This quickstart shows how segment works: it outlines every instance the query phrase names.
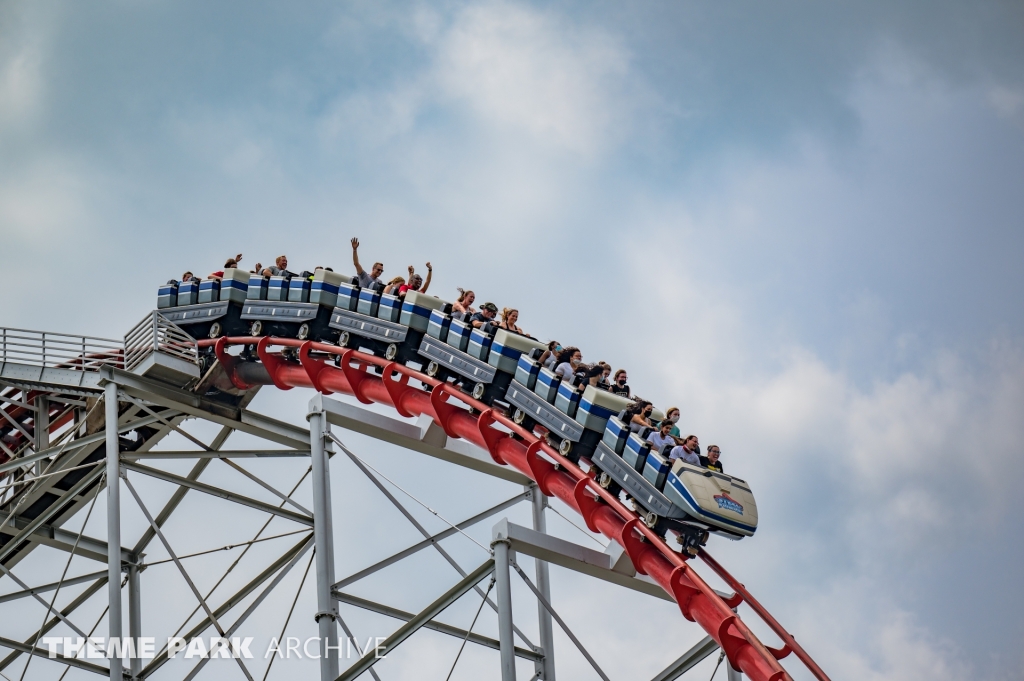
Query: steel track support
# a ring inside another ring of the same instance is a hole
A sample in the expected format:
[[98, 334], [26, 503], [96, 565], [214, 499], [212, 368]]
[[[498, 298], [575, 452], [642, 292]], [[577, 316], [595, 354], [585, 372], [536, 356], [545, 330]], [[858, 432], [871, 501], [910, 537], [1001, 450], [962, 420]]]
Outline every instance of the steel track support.
[[[40, 395], [35, 400], [33, 421], [34, 439], [34, 451], [38, 452], [46, 450], [50, 444], [50, 437], [49, 429], [50, 425], [49, 414], [49, 398], [45, 395]], [[43, 472], [44, 466], [43, 460], [38, 460], [35, 465], [35, 474], [40, 476]]]
[[319, 628], [321, 681], [332, 681], [339, 676], [340, 671], [337, 628], [336, 624], [337, 614], [331, 588], [334, 582], [332, 525], [330, 519], [329, 459], [324, 445], [326, 420], [318, 401], [315, 397], [310, 403], [310, 410], [308, 414], [312, 471], [314, 531], [318, 612], [315, 617]]
[[[106, 473], [107, 483], [107, 517], [109, 634], [109, 638], [122, 637], [121, 572], [120, 504], [119, 473], [118, 409], [118, 386], [114, 383], [108, 383], [105, 387]], [[111, 681], [122, 681], [123, 672], [122, 659], [112, 656], [109, 661], [109, 677]]]
[[[129, 634], [137, 649], [141, 637], [142, 615], [140, 572], [136, 561], [128, 564]], [[130, 673], [133, 681], [138, 679], [142, 669], [142, 660], [137, 654], [130, 659]]]
[[511, 598], [511, 587], [509, 553], [509, 540], [494, 541], [491, 546], [494, 553], [494, 560], [496, 595], [497, 602], [501, 671], [501, 681], [516, 681], [513, 621]]
[[[539, 632], [540, 644], [544, 652], [544, 661], [539, 665], [541, 674], [540, 678], [546, 681], [555, 681], [555, 669], [553, 649], [553, 628], [551, 615], [539, 601], [537, 605], [538, 610]], [[547, 534], [546, 525], [545, 509], [547, 505], [547, 498], [536, 485], [531, 485], [528, 489], [532, 503], [533, 529], [541, 534]], [[546, 601], [551, 602], [548, 562], [535, 558], [535, 574], [537, 586]]]

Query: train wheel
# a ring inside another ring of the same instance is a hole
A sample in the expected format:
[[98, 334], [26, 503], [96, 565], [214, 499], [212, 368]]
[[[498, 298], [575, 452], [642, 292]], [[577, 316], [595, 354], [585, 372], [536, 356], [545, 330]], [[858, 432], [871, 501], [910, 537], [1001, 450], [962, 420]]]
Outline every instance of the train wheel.
[[440, 365], [436, 361], [432, 361], [427, 364], [426, 371], [427, 376], [432, 377], [436, 377], [440, 371]]
[[397, 356], [398, 352], [398, 345], [394, 343], [388, 345], [385, 351], [384, 358], [390, 361], [394, 360]]
[[350, 333], [347, 331], [342, 331], [337, 342], [340, 347], [348, 347], [351, 337]]
[[659, 516], [652, 511], [648, 511], [642, 515], [642, 519], [644, 523], [648, 528], [653, 529], [657, 526], [659, 520]]
[[611, 477], [605, 472], [600, 472], [597, 478], [597, 482], [602, 488], [607, 489], [612, 485], [613, 481]]
[[521, 409], [517, 408], [513, 414], [512, 421], [518, 425], [522, 425], [527, 417], [526, 413]]
[[310, 328], [308, 323], [303, 323], [299, 328], [297, 334], [297, 339], [302, 340], [306, 340], [309, 336]]
[[482, 383], [476, 383], [472, 391], [472, 398], [479, 400], [483, 397], [486, 390], [486, 384]]
[[256, 320], [251, 324], [249, 332], [250, 332], [250, 335], [256, 337], [262, 335], [263, 326], [262, 321]]
[[222, 332], [222, 328], [220, 323], [215, 321], [212, 325], [208, 334], [209, 339], [214, 339], [219, 338]]
[[574, 443], [567, 439], [563, 439], [560, 443], [558, 447], [558, 451], [564, 456], [568, 456], [572, 451]]

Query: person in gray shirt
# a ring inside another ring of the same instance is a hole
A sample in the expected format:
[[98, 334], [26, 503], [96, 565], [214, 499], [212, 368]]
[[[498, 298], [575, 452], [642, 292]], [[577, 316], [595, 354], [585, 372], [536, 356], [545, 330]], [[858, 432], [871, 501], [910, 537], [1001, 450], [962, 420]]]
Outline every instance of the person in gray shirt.
[[383, 263], [379, 262], [374, 263], [369, 274], [364, 270], [359, 261], [358, 252], [359, 243], [358, 238], [352, 238], [351, 242], [353, 254], [353, 261], [361, 288], [369, 288], [372, 284], [381, 282], [379, 278], [382, 274], [384, 270]]
[[296, 275], [287, 269], [288, 265], [288, 260], [286, 255], [276, 257], [275, 264], [264, 268], [258, 262], [253, 270], [265, 276], [287, 276], [291, 277]]

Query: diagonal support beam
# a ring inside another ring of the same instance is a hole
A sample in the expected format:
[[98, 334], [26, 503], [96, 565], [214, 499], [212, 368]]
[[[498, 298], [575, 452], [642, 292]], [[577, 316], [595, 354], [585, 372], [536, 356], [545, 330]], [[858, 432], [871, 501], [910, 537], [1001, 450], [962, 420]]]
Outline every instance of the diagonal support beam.
[[681, 676], [717, 650], [720, 646], [709, 636], [708, 635], [652, 679], [652, 681], [673, 681]]
[[[125, 484], [166, 550], [173, 560], [180, 573], [206, 612], [208, 617], [222, 638], [226, 636], [224, 629], [181, 563], [162, 531], [156, 525], [153, 517], [130, 481], [125, 477]], [[255, 681], [252, 677], [241, 658], [234, 658], [248, 681]]]
[[94, 580], [107, 575], [106, 570], [100, 571], [66, 579], [62, 582], [55, 582], [25, 589], [21, 591], [13, 592], [0, 596], [0, 603], [8, 602], [30, 596], [52, 591], [60, 587], [70, 586]]
[[[109, 675], [109, 669], [77, 658], [64, 656], [58, 653], [54, 660], [63, 664], [95, 673], [105, 677]], [[35, 646], [6, 638], [0, 637], [0, 646], [10, 648], [20, 653], [26, 653], [46, 659], [51, 659], [48, 650], [39, 648]]]
[[471, 590], [483, 579], [494, 571], [494, 562], [490, 558], [479, 567], [470, 573], [454, 586], [416, 615], [381, 644], [361, 657], [354, 665], [340, 675], [336, 681], [352, 681], [372, 667], [380, 657], [390, 653], [413, 634], [466, 593]]
[[[310, 539], [306, 536], [286, 552], [263, 571], [221, 604], [213, 613], [218, 618], [222, 617], [240, 603], [270, 578], [298, 552], [305, 546]], [[153, 674], [168, 661], [167, 655], [160, 653], [140, 673], [139, 678], [144, 679]], [[182, 636], [186, 641], [190, 641], [199, 636], [212, 624], [210, 617], [205, 617], [188, 632]]]
[[121, 466], [126, 469], [158, 479], [185, 487], [275, 515], [277, 515], [297, 523], [312, 527], [314, 522], [312, 517], [288, 511], [273, 505], [231, 492], [226, 491], [220, 488], [146, 466], [124, 462]]
[[[47, 610], [47, 613], [52, 613], [76, 633], [83, 638], [87, 636], [80, 628], [75, 625], [65, 616], [44, 599], [33, 591], [24, 581], [19, 578], [7, 567], [0, 563], [0, 569], [24, 590]], [[59, 588], [62, 583], [58, 582], [55, 588]]]
[[[103, 576], [88, 587], [70, 603], [59, 611], [64, 616], [69, 615], [89, 599], [107, 583], [107, 576], [105, 570]], [[53, 617], [37, 632], [33, 634], [22, 644], [27, 648], [44, 635], [58, 625], [62, 621], [57, 617]], [[6, 668], [16, 660], [25, 650], [18, 649], [11, 653], [0, 662], [0, 671]]]
[[405, 549], [334, 584], [332, 589], [342, 589], [366, 577], [449, 537], [476, 524], [481, 521], [514, 505], [527, 498], [529, 493], [524, 493], [515, 496], [460, 523], [454, 528], [450, 528], [429, 537], [420, 542]]
[[[415, 614], [339, 591], [335, 590], [331, 593], [337, 601], [396, 619], [408, 622], [414, 618]], [[422, 627], [431, 630], [497, 650], [500, 648], [499, 640], [469, 632], [463, 629], [444, 623], [433, 621], [428, 621]], [[515, 656], [535, 662], [543, 660], [543, 654], [519, 647], [515, 647]]]
[[[260, 594], [236, 620], [225, 633], [225, 638], [234, 635], [248, 617], [252, 614], [302, 557], [313, 545], [313, 539], [310, 535], [302, 547], [294, 556], [278, 573], [271, 582], [263, 590]], [[201, 660], [185, 678], [184, 681], [191, 681], [202, 669], [211, 658], [206, 657]]]
[[13, 538], [6, 543], [0, 550], [0, 562], [15, 551], [20, 544], [29, 539], [33, 533], [50, 520], [53, 516], [58, 515], [67, 504], [71, 502], [88, 487], [97, 481], [104, 470], [100, 465], [91, 470], [69, 490], [65, 492], [43, 512], [29, 523]]

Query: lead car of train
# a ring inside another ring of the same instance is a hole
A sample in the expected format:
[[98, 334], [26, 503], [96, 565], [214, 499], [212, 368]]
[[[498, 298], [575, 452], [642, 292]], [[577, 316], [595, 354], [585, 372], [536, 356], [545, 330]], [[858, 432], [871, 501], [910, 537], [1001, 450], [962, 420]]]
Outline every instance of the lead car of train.
[[584, 459], [592, 466], [598, 483], [614, 494], [626, 494], [645, 525], [663, 536], [672, 530], [686, 554], [695, 555], [711, 533], [735, 540], [755, 534], [758, 510], [749, 485], [742, 479], [669, 458], [669, 448], [654, 452], [646, 439], [648, 431], [631, 432], [624, 411], [631, 400], [602, 390], [565, 381], [537, 361], [546, 347], [534, 339], [488, 324], [476, 329], [441, 299], [410, 290], [402, 298], [384, 294], [382, 284], [361, 288], [358, 278], [320, 269], [313, 274], [265, 277], [237, 269], [227, 269], [222, 280], [172, 282], [160, 287], [157, 306], [162, 315], [196, 338], [247, 335], [307, 339], [355, 349], [416, 367], [430, 376], [451, 383], [486, 404], [506, 409], [518, 425], [546, 438], [563, 455], [577, 463]]

